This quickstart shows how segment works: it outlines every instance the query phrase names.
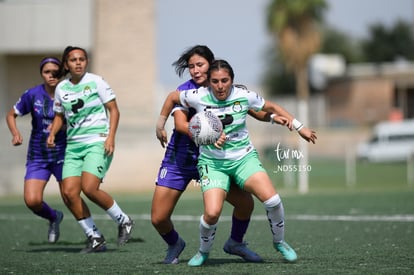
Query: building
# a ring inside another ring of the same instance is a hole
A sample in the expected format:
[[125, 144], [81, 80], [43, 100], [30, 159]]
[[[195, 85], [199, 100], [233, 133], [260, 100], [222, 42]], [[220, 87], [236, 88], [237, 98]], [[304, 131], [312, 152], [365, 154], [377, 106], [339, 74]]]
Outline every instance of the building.
[[373, 64], [358, 64], [348, 66], [347, 73], [343, 76], [335, 78], [330, 80], [325, 90], [326, 112], [327, 125], [332, 126], [369, 126], [385, 120], [406, 119], [414, 118], [414, 64], [407, 62], [399, 62], [395, 63], [386, 63], [377, 65]]
[[[115, 91], [121, 114], [121, 119], [117, 139], [117, 147], [114, 161], [106, 180], [113, 183], [106, 185], [105, 189], [130, 190], [139, 190], [143, 183], [152, 185], [163, 153], [155, 137], [153, 126], [158, 110], [155, 103], [157, 99], [155, 57], [155, 3], [151, 0], [123, 0], [119, 1], [103, 0], [1, 0], [0, 6], [0, 117], [3, 122], [0, 127], [3, 134], [0, 140], [2, 151], [0, 159], [0, 194], [20, 192], [23, 186], [24, 167], [30, 119], [21, 118], [18, 122], [19, 128], [24, 134], [25, 140], [23, 148], [12, 148], [7, 127], [4, 122], [5, 115], [24, 90], [38, 84], [40, 80], [38, 64], [45, 55], [60, 57], [65, 47], [69, 45], [84, 47], [90, 55], [89, 70], [104, 77]], [[57, 190], [57, 186], [50, 183], [48, 189]]]

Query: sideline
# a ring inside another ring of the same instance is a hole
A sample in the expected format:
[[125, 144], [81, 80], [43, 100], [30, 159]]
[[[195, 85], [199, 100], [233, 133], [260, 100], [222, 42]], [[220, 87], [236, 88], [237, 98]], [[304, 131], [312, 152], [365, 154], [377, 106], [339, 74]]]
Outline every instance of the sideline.
[[[352, 215], [307, 215], [287, 215], [285, 220], [312, 221], [338, 221], [361, 222], [414, 222], [414, 215]], [[20, 214], [16, 215], [4, 214], [0, 214], [0, 220], [8, 221], [15, 220], [41, 220], [40, 218], [32, 214]], [[173, 215], [172, 218], [175, 221], [190, 221], [199, 222], [201, 216], [187, 215]], [[151, 218], [149, 214], [132, 214], [131, 217], [135, 220], [150, 220]], [[252, 215], [251, 220], [259, 221], [263, 221], [267, 220], [267, 216], [263, 215]], [[94, 220], [108, 220], [111, 218], [107, 215], [102, 215], [93, 215]], [[231, 221], [231, 216], [221, 216], [219, 221]]]

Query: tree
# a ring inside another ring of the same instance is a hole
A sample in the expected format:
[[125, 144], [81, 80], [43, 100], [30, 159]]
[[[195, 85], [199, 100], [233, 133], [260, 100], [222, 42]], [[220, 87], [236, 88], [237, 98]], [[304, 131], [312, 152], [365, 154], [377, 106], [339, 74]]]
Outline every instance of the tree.
[[[322, 14], [327, 5], [324, 0], [272, 0], [268, 9], [267, 22], [267, 26], [269, 30], [274, 36], [284, 62], [287, 68], [293, 72], [295, 76], [298, 101], [298, 108], [299, 118], [303, 123], [307, 123], [307, 109], [309, 93], [307, 66], [310, 57], [319, 50], [321, 41], [321, 35], [318, 29], [318, 24], [322, 19]], [[308, 192], [308, 178], [306, 173], [299, 173], [299, 192], [304, 193]], [[300, 159], [300, 165], [307, 165], [307, 142], [301, 141], [298, 146], [302, 152], [304, 157]]]
[[381, 23], [374, 24], [370, 26], [369, 37], [368, 39], [364, 40], [362, 44], [363, 52], [367, 62], [391, 62], [403, 58], [409, 60], [414, 60], [414, 39], [411, 24], [403, 21], [397, 21], [394, 25], [388, 28]]
[[350, 36], [344, 32], [336, 29], [330, 28], [325, 27], [323, 34], [323, 39], [321, 47], [320, 52], [326, 54], [338, 54], [342, 55], [345, 60], [347, 64], [352, 63], [357, 63], [363, 61], [363, 57], [361, 47], [361, 41]]

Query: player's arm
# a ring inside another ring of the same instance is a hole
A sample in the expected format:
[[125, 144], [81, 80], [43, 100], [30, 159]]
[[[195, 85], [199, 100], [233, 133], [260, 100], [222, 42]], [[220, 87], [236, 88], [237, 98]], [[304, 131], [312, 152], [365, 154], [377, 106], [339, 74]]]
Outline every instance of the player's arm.
[[[316, 136], [316, 132], [306, 127], [300, 122], [293, 117], [293, 115], [292, 115], [277, 104], [269, 101], [265, 101], [265, 103], [262, 109], [264, 111], [274, 113], [284, 117], [289, 121], [286, 125], [289, 129], [293, 129], [293, 128], [298, 131], [299, 135], [307, 141], [310, 142], [314, 143], [317, 138]], [[274, 118], [277, 119], [277, 117]]]
[[64, 123], [64, 114], [55, 112], [55, 116], [51, 125], [49, 135], [47, 139], [47, 147], [52, 148], [50, 147], [55, 147], [55, 136], [57, 132], [61, 129]]
[[119, 122], [120, 114], [117, 104], [115, 99], [105, 103], [106, 110], [107, 108], [109, 115], [109, 131], [108, 136], [104, 143], [105, 151], [107, 155], [112, 155], [115, 149], [115, 137]]
[[17, 115], [14, 110], [14, 108], [11, 108], [6, 117], [6, 121], [11, 134], [12, 134], [12, 144], [15, 146], [21, 145], [23, 142], [23, 138], [17, 127], [16, 121]]
[[160, 141], [162, 147], [164, 148], [166, 143], [167, 143], [167, 135], [165, 129], [165, 124], [175, 104], [179, 104], [180, 102], [180, 91], [174, 91], [169, 93], [169, 94], [165, 100], [163, 105], [158, 119], [156, 125], [156, 135], [157, 139]]
[[188, 135], [189, 135], [188, 126], [188, 113], [182, 110], [177, 110], [173, 112], [174, 120], [174, 124], [175, 130], [183, 134]]
[[254, 111], [253, 109], [249, 109], [248, 112], [249, 115], [256, 119], [260, 121], [269, 122], [270, 122], [271, 118], [271, 113], [269, 113], [262, 111]]

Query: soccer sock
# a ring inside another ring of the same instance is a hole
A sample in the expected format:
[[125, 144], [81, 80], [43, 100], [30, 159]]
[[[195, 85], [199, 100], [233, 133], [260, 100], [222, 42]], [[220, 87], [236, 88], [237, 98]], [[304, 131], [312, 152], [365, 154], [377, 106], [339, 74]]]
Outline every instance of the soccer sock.
[[237, 242], [241, 243], [246, 232], [250, 221], [250, 219], [246, 220], [243, 220], [237, 219], [233, 214], [232, 219], [231, 238], [232, 239]]
[[46, 202], [42, 201], [42, 208], [38, 211], [33, 211], [33, 213], [43, 218], [47, 219], [52, 222], [53, 221], [56, 219], [56, 211], [49, 206]]
[[284, 237], [284, 210], [282, 202], [279, 195], [277, 194], [272, 197], [263, 203], [267, 213], [267, 215], [270, 225], [273, 236], [273, 242], [276, 243], [283, 241]]
[[208, 224], [204, 221], [203, 214], [200, 219], [200, 227], [199, 225], [200, 233], [200, 252], [205, 253], [209, 253], [213, 244], [215, 236], [217, 225], [218, 224], [210, 225]]
[[116, 202], [115, 200], [114, 203], [107, 211], [106, 209], [106, 211], [109, 216], [118, 224], [123, 224], [130, 221], [129, 217], [123, 212]]
[[160, 234], [160, 235], [168, 245], [174, 245], [178, 240], [179, 236], [175, 229], [172, 229], [171, 231], [165, 234]]
[[93, 217], [88, 217], [77, 221], [85, 233], [85, 235], [89, 237], [89, 236], [96, 237], [101, 237], [102, 235], [95, 224], [92, 218]]

